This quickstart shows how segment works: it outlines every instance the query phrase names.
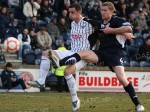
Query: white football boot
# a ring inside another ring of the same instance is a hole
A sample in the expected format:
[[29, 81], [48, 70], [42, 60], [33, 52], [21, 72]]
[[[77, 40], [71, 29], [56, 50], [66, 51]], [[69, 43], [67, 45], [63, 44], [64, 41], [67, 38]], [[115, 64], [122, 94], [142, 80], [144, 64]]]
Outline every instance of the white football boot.
[[51, 60], [53, 65], [55, 66], [53, 67], [59, 68], [60, 67], [59, 63], [59, 59], [58, 59], [56, 55], [55, 57], [55, 54], [51, 51], [53, 50], [49, 50], [49, 54], [50, 60]]
[[135, 108], [137, 112], [144, 112], [145, 111], [144, 107], [140, 104], [135, 107], [137, 108]]
[[45, 85], [41, 85], [36, 81], [28, 81], [27, 84], [33, 87], [35, 87], [39, 88], [44, 86]]
[[80, 107], [80, 100], [78, 98], [76, 101], [72, 102], [72, 108], [73, 112], [77, 111]]

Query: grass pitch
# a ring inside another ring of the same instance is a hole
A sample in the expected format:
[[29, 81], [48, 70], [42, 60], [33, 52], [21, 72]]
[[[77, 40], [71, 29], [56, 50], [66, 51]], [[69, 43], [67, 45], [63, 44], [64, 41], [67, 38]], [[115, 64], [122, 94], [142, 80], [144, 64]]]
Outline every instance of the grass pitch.
[[[44, 93], [0, 93], [0, 112], [72, 112], [71, 98], [69, 93], [56, 93], [46, 92]], [[77, 111], [79, 112], [135, 112], [134, 107], [127, 94], [123, 93], [78, 93], [78, 95], [81, 101], [81, 106], [80, 110]], [[138, 94], [138, 96], [142, 103], [146, 109], [146, 112], [150, 112], [150, 94], [144, 94], [140, 93], [142, 94]]]

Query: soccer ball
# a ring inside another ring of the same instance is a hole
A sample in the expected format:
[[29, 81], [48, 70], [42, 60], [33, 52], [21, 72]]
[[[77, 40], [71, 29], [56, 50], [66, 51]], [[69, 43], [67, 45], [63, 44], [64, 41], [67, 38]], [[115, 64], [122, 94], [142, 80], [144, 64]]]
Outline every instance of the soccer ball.
[[12, 53], [16, 53], [19, 49], [19, 42], [16, 38], [12, 37], [7, 38], [4, 42], [4, 45], [5, 51]]

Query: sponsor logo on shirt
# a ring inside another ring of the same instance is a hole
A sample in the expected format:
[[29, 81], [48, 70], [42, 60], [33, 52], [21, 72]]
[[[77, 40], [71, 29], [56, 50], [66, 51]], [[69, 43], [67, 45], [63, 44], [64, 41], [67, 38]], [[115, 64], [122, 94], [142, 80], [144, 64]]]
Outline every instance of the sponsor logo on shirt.
[[78, 34], [73, 34], [71, 35], [73, 39], [77, 39], [82, 37], [82, 35]]

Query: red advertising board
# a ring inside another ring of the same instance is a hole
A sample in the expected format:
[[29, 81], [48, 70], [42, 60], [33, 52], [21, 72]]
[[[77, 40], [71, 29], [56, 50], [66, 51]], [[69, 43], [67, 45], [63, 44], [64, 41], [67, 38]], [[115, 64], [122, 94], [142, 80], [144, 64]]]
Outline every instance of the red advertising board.
[[[77, 91], [97, 92], [125, 92], [122, 86], [119, 82], [115, 74], [109, 71], [79, 71], [78, 73], [77, 71], [76, 77]], [[136, 92], [150, 92], [150, 72], [126, 72], [126, 75], [128, 80], [134, 87]]]

